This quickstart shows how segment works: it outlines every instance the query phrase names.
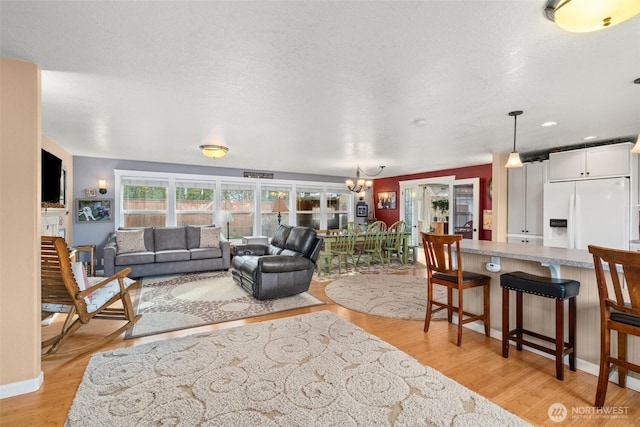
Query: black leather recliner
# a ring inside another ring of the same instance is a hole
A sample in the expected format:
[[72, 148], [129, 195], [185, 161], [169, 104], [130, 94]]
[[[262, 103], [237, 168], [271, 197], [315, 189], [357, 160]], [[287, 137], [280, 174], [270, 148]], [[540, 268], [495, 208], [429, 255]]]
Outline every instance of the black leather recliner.
[[295, 227], [280, 225], [269, 245], [253, 244], [236, 246], [232, 263], [232, 276], [235, 282], [257, 299], [262, 300], [291, 296], [307, 291], [310, 285], [318, 256], [323, 242], [314, 229], [306, 227]]

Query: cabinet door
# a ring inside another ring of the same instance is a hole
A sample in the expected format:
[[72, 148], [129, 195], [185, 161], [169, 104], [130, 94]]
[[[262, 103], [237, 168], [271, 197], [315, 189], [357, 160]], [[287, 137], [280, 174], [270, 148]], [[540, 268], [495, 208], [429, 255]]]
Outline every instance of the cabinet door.
[[585, 174], [585, 152], [584, 148], [579, 150], [575, 150], [556, 153], [550, 153], [549, 168], [549, 181], [560, 180], [567, 180], [584, 178]]
[[586, 176], [591, 178], [598, 177], [625, 176], [630, 175], [630, 144], [624, 144], [624, 143], [591, 148], [585, 151], [586, 155]]
[[526, 196], [525, 213], [526, 217], [525, 224], [525, 232], [530, 235], [543, 235], [543, 188], [546, 176], [547, 163], [538, 162], [536, 163], [530, 163], [526, 165]]
[[525, 231], [525, 167], [520, 168], [510, 168], [508, 171], [508, 197], [507, 201], [508, 205], [508, 234], [523, 234]]

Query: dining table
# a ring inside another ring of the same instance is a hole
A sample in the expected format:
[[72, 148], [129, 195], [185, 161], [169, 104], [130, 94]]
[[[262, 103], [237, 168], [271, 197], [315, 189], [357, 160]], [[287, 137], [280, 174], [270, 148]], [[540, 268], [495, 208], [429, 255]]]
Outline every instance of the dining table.
[[[323, 246], [320, 258], [320, 269], [325, 268], [329, 274], [331, 271], [331, 245], [338, 240], [339, 235], [338, 231], [333, 233], [320, 233], [316, 235], [323, 239]], [[407, 264], [408, 260], [408, 249], [411, 233], [407, 232], [405, 233], [401, 233], [401, 244], [402, 250], [400, 257], [402, 264]], [[367, 232], [357, 233], [355, 247], [356, 249], [363, 244], [367, 235]], [[375, 235], [380, 239], [386, 240], [390, 233], [382, 232]]]

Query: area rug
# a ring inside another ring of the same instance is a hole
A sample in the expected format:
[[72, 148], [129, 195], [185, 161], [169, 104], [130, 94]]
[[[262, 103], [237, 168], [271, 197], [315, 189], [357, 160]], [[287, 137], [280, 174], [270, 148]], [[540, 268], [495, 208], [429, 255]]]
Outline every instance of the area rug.
[[420, 262], [403, 264], [394, 261], [389, 265], [383, 265], [379, 263], [374, 263], [369, 266], [362, 262], [356, 269], [350, 263], [346, 268], [343, 264], [340, 272], [338, 268], [336, 259], [334, 258], [330, 274], [324, 271], [314, 273], [313, 280], [321, 282], [332, 281], [345, 276], [369, 275], [388, 274], [393, 274], [405, 271], [417, 269], [426, 269], [426, 266]]
[[90, 360], [69, 412], [65, 426], [150, 426], [169, 425], [192, 426], [410, 426], [419, 425], [458, 426], [513, 426], [528, 425], [524, 421], [433, 369], [423, 365], [405, 353], [328, 311], [313, 313], [161, 341], [95, 354]]
[[[349, 276], [338, 279], [325, 287], [325, 293], [333, 301], [349, 309], [364, 313], [386, 317], [413, 320], [424, 320], [426, 315], [427, 283], [427, 278], [405, 275], [378, 274], [380, 275], [356, 276]], [[434, 299], [440, 301], [446, 301], [446, 291], [444, 287], [434, 286]], [[432, 320], [446, 319], [446, 311], [442, 310], [432, 315]]]
[[326, 303], [307, 293], [304, 293], [285, 298], [261, 301], [255, 299], [234, 282], [229, 272], [208, 272], [201, 273], [158, 276], [143, 278], [139, 289], [134, 296], [134, 307], [136, 314], [142, 314], [142, 318], [124, 335], [127, 339], [205, 325], [253, 317], [271, 313], [323, 304]]

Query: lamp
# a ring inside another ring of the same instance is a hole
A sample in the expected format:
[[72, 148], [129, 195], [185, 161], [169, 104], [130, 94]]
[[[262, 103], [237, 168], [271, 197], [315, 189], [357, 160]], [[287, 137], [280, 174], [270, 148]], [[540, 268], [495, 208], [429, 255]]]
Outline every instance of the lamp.
[[365, 172], [358, 166], [357, 168], [355, 180], [349, 179], [345, 181], [347, 188], [351, 191], [356, 193], [360, 193], [367, 190], [372, 187], [373, 181], [371, 180], [365, 180], [360, 178], [360, 172], [367, 176], [371, 177], [378, 176], [383, 170], [386, 166], [380, 166], [380, 170], [375, 174], [368, 174]]
[[220, 145], [214, 145], [208, 144], [210, 145], [202, 145], [198, 147], [201, 149], [203, 155], [212, 158], [221, 158], [225, 156], [229, 149], [227, 147]]
[[508, 115], [514, 117], [514, 135], [513, 152], [511, 153], [507, 162], [505, 165], [506, 168], [513, 168], [522, 167], [523, 165], [521, 161], [519, 153], [516, 150], [516, 134], [517, 116], [523, 114], [523, 111], [513, 111], [508, 113]]
[[105, 194], [107, 193], [106, 180], [102, 179], [99, 179], [98, 186], [100, 195], [101, 194]]
[[231, 212], [226, 210], [222, 210], [221, 213], [221, 222], [225, 223], [226, 221], [227, 230], [226, 239], [230, 241], [230, 225], [229, 225], [233, 220], [233, 218]]
[[640, 13], [640, 2], [632, 0], [548, 0], [544, 10], [546, 17], [557, 25], [561, 29], [571, 32], [588, 32], [595, 31], [610, 27], [625, 21]]
[[272, 207], [272, 212], [277, 212], [278, 214], [277, 218], [278, 220], [278, 225], [282, 224], [281, 223], [281, 212], [287, 212], [289, 211], [287, 206], [283, 198], [279, 197], [275, 200], [275, 202], [273, 208]]

